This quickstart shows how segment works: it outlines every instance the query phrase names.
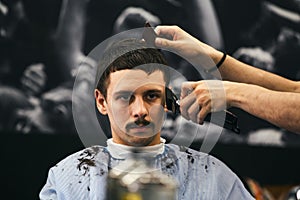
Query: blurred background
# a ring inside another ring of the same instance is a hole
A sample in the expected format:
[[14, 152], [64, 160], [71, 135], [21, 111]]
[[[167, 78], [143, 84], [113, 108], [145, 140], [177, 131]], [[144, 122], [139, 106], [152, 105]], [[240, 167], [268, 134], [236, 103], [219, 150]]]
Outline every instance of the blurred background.
[[[93, 76], [91, 72], [97, 61], [86, 57], [91, 50], [108, 37], [126, 30], [143, 27], [146, 20], [154, 26], [161, 24], [166, 25], [177, 25], [202, 41], [233, 56], [238, 59], [254, 66], [294, 80], [300, 80], [300, 0], [246, 0], [242, 1], [234, 0], [116, 0], [0, 0], [0, 129], [1, 139], [0, 149], [2, 153], [1, 166], [1, 187], [5, 195], [11, 199], [37, 199], [40, 190], [46, 180], [48, 169], [67, 155], [84, 148], [77, 134], [72, 115], [72, 104], [79, 103], [72, 96], [73, 87], [79, 66], [86, 72], [80, 77], [81, 87], [75, 89], [84, 90], [83, 84], [93, 85]], [[224, 162], [241, 177], [245, 184], [257, 199], [287, 199], [298, 191], [295, 187], [300, 184], [299, 164], [300, 136], [294, 133], [283, 130], [238, 109], [230, 109], [238, 118], [241, 133], [237, 135], [229, 130], [224, 130], [219, 141], [211, 153]], [[168, 62], [188, 80], [199, 80], [203, 79], [188, 62], [174, 55], [167, 54]], [[165, 122], [162, 135], [169, 141], [173, 138], [183, 120], [178, 116], [169, 113]], [[199, 150], [207, 127], [206, 123], [198, 132], [191, 147]], [[183, 121], [182, 138], [188, 137], [188, 131], [194, 124]]]

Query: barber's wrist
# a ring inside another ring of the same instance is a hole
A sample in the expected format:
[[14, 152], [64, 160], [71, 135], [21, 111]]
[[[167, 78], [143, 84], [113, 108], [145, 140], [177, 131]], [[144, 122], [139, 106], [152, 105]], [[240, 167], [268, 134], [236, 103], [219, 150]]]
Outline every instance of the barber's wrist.
[[223, 52], [217, 50], [211, 47], [208, 52], [208, 54], [214, 63], [215, 64], [214, 66], [210, 66], [206, 69], [204, 70], [208, 73], [212, 73], [220, 68], [223, 64], [227, 57], [227, 54]]
[[217, 64], [219, 63], [222, 58], [224, 54], [224, 53], [215, 49], [211, 50], [210, 56], [214, 63]]
[[229, 83], [230, 87], [226, 87], [226, 91], [225, 92], [227, 101], [230, 107], [234, 107], [244, 109], [249, 109], [249, 100], [251, 100], [250, 96], [254, 94], [257, 86], [251, 84], [243, 83], [239, 83], [227, 81], [224, 81]]
[[242, 90], [240, 89], [243, 88], [242, 84], [229, 81], [223, 81], [225, 93], [226, 95], [226, 100], [227, 108], [233, 107], [240, 108], [241, 105], [244, 100], [244, 95]]

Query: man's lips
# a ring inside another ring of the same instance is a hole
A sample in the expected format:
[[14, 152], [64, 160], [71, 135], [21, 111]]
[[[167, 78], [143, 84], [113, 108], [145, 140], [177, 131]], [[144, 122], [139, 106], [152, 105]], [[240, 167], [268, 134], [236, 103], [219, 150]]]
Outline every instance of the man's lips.
[[152, 126], [152, 124], [145, 125], [143, 124], [139, 125], [133, 124], [135, 125], [131, 125], [126, 128], [131, 129], [145, 129], [153, 127]]
[[149, 131], [150, 127], [148, 126], [143, 126], [139, 127], [132, 128], [129, 130], [133, 130], [135, 132], [144, 132]]
[[144, 121], [143, 123], [132, 123], [128, 125], [127, 126], [126, 128], [128, 131], [131, 130], [139, 132], [149, 131], [148, 130], [153, 128], [153, 123]]

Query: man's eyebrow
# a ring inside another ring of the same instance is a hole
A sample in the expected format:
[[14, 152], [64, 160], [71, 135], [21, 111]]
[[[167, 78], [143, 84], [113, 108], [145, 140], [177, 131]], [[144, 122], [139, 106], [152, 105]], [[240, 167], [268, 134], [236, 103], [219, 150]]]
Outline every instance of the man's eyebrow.
[[112, 95], [115, 96], [122, 95], [126, 94], [126, 95], [135, 93], [133, 91], [125, 90], [121, 90], [116, 92]]
[[147, 90], [143, 92], [143, 95], [153, 94], [153, 93], [157, 95], [162, 95], [163, 93], [163, 91], [158, 89], [149, 89], [151, 90]]
[[162, 93], [164, 91], [157, 89], [151, 89], [147, 90], [143, 93], [149, 93], [153, 92]]
[[[134, 94], [134, 91], [126, 90], [122, 90], [115, 92], [113, 95], [113, 96], [124, 95]], [[163, 93], [163, 91], [159, 89], [149, 89], [142, 92], [145, 94], [146, 93]]]

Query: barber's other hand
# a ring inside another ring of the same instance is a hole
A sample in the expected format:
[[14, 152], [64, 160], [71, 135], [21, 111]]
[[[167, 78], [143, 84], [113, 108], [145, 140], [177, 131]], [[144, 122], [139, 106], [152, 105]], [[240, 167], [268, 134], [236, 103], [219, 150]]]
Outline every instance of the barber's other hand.
[[166, 49], [174, 52], [178, 54], [190, 62], [195, 65], [199, 64], [206, 65], [210, 68], [212, 64], [211, 58], [217, 62], [222, 55], [222, 53], [216, 50], [210, 46], [200, 41], [183, 30], [177, 26], [156, 26], [155, 31], [159, 37], [156, 38], [155, 43], [157, 47]]
[[225, 109], [230, 106], [230, 102], [226, 97], [227, 92], [234, 92], [234, 88], [236, 88], [236, 83], [232, 82], [216, 80], [208, 80], [204, 81], [190, 82], [192, 81], [182, 83], [180, 102], [181, 115], [188, 120], [190, 120], [196, 123], [203, 124], [204, 119], [208, 113], [213, 112], [221, 111]]

